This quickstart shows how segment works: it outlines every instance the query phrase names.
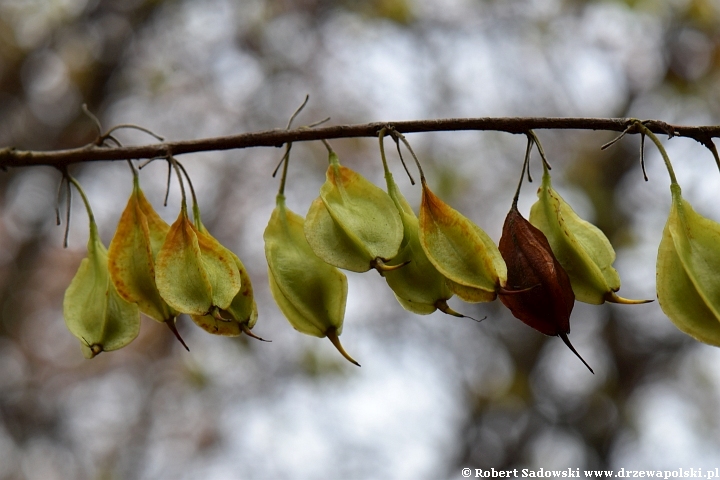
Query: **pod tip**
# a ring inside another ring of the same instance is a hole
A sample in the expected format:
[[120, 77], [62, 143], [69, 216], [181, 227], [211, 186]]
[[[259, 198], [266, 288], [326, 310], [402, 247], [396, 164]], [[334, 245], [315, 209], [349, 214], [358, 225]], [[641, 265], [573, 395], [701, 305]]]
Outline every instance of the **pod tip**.
[[362, 366], [358, 362], [353, 359], [344, 349], [342, 345], [339, 340], [339, 338], [337, 334], [337, 330], [334, 328], [330, 328], [326, 333], [326, 335], [331, 342], [345, 359], [359, 367]]
[[583, 363], [588, 369], [590, 372], [594, 374], [593, 370], [588, 364], [580, 355], [575, 349], [569, 340], [566, 333], [559, 333], [558, 335], [566, 345]]
[[637, 304], [643, 304], [655, 301], [651, 299], [649, 300], [643, 300], [627, 299], [619, 296], [614, 292], [612, 291], [606, 294], [605, 299], [608, 302], [619, 304], [624, 304], [628, 305]]
[[164, 322], [172, 332], [177, 339], [189, 353], [189, 348], [182, 338], [177, 329], [175, 323], [176, 318], [174, 317], [168, 319]]
[[271, 343], [271, 340], [268, 340], [264, 339], [257, 335], [253, 333], [247, 325], [248, 324], [242, 324], [241, 326], [241, 330], [248, 336], [263, 342], [266, 342]]
[[460, 318], [468, 318], [474, 321], [479, 323], [486, 319], [487, 316], [480, 319], [476, 319], [473, 317], [458, 312], [454, 310], [447, 304], [447, 300], [441, 299], [436, 302], [435, 307], [442, 312], [446, 314], [454, 316]]

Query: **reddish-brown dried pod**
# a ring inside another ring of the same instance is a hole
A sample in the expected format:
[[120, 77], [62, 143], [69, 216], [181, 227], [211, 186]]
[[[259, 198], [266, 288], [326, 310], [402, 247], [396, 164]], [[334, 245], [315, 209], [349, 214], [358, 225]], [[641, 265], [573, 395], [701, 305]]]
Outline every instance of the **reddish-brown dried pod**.
[[528, 149], [520, 181], [511, 209], [506, 218], [499, 246], [499, 250], [507, 266], [507, 280], [506, 289], [510, 292], [499, 294], [503, 304], [508, 307], [514, 316], [541, 333], [551, 336], [559, 336], [563, 341], [592, 372], [590, 367], [573, 347], [567, 336], [570, 331], [569, 319], [575, 302], [575, 298], [568, 275], [556, 258], [545, 235], [525, 219], [517, 209], [519, 193], [533, 140], [529, 137]]

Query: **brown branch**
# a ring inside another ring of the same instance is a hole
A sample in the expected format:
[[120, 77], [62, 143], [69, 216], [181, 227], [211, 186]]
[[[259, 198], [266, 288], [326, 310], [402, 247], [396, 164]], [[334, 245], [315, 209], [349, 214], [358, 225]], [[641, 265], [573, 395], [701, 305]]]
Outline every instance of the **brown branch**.
[[[124, 147], [103, 147], [91, 145], [73, 149], [50, 151], [21, 151], [11, 147], [0, 149], [0, 168], [39, 165], [61, 166], [79, 162], [110, 160], [165, 158], [171, 153], [176, 156], [188, 153], [258, 147], [280, 147], [289, 142], [315, 141], [325, 139], [364, 137], [376, 137], [381, 129], [390, 125], [399, 133], [455, 131], [499, 131], [521, 135], [529, 130], [552, 129], [597, 130], [621, 132], [637, 120], [622, 118], [569, 118], [523, 117], [490, 118], [486, 117], [392, 122], [377, 122], [365, 124], [330, 126], [310, 129], [302, 128], [291, 130], [273, 130], [210, 138]], [[720, 136], [720, 126], [674, 126], [661, 121], [650, 120], [643, 123], [654, 133], [691, 138], [706, 145], [709, 139]]]

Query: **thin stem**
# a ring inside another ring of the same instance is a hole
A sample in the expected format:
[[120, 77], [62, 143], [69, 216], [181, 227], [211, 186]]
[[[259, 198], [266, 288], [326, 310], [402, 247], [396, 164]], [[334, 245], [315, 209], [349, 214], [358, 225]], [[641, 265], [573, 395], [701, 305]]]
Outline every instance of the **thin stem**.
[[74, 186], [81, 196], [86, 209], [90, 224], [91, 236], [97, 236], [97, 227], [93, 213], [88, 199], [84, 191], [78, 181], [68, 173], [64, 173], [67, 177], [68, 182]]
[[[403, 143], [411, 154], [415, 162], [420, 174], [421, 183], [425, 184], [426, 182], [424, 173], [420, 163], [414, 151], [409, 143], [403, 134], [397, 131], [393, 125], [389, 130], [397, 143], [398, 139], [403, 142]], [[410, 177], [412, 181], [412, 177], [410, 176]], [[407, 166], [406, 169], [407, 172]]]
[[[91, 119], [96, 127], [98, 135], [98, 139], [100, 139], [102, 134], [102, 128], [101, 123], [97, 117], [88, 109], [87, 104], [83, 103], [82, 105], [82, 109], [83, 113]], [[99, 142], [102, 143], [102, 141]]]
[[144, 127], [138, 125], [132, 124], [120, 124], [113, 127], [100, 137], [103, 140], [111, 137], [112, 133], [120, 129], [134, 129], [140, 131], [149, 135], [161, 142], [165, 140], [162, 136], [156, 134], [150, 130]]
[[522, 184], [525, 172], [525, 170], [529, 168], [529, 161], [532, 149], [532, 147], [535, 142], [531, 135], [527, 135], [527, 147], [520, 178], [512, 204], [512, 209], [517, 210], [517, 205]]
[[194, 187], [186, 169], [178, 160], [174, 160], [175, 165], [180, 168], [182, 172], [187, 180], [188, 184], [191, 194], [193, 205], [193, 213], [197, 229], [201, 229], [202, 222], [201, 224], [199, 205]]
[[643, 177], [646, 182], [649, 180], [647, 175], [645, 165], [644, 154], [645, 134], [641, 132], [640, 149], [640, 162], [641, 168], [643, 175]]
[[187, 201], [185, 189], [184, 184], [181, 173], [176, 161], [172, 155], [169, 155], [167, 158], [170, 163], [175, 170], [180, 185], [182, 202], [181, 206], [181, 210], [187, 217]]
[[635, 127], [639, 132], [648, 136], [655, 144], [659, 151], [664, 161], [670, 177], [671, 185], [678, 185], [677, 181], [671, 162], [667, 153], [664, 147], [656, 135], [648, 128], [641, 122], [638, 121], [635, 125]]
[[401, 151], [400, 144], [400, 143], [397, 138], [396, 139], [393, 135], [393, 139], [396, 145], [396, 148], [402, 165], [403, 165], [404, 169], [410, 180], [411, 184], [411, 185], [415, 185], [416, 183], [408, 168]]

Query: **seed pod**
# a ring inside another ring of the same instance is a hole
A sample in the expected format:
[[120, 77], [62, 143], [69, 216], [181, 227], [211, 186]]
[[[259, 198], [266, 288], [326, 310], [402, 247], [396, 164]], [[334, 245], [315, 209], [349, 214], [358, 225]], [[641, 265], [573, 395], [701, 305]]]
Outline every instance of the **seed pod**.
[[67, 179], [76, 186], [82, 197], [90, 218], [90, 236], [88, 242], [88, 256], [82, 260], [79, 268], [65, 293], [63, 304], [63, 313], [66, 324], [71, 333], [80, 340], [83, 354], [86, 358], [92, 358], [100, 352], [116, 350], [126, 346], [137, 337], [140, 327], [139, 309], [136, 304], [127, 302], [119, 295], [111, 281], [108, 266], [107, 252], [99, 237], [96, 224], [88, 202], [77, 181], [71, 177]]
[[475, 224], [445, 203], [430, 190], [422, 176], [422, 196], [419, 223], [419, 241], [429, 260], [440, 273], [448, 279], [448, 286], [452, 292], [467, 302], [488, 302], [494, 300], [506, 283], [507, 275], [506, 265], [498, 249], [488, 235]]
[[307, 241], [315, 254], [330, 265], [357, 272], [366, 272], [372, 267], [384, 272], [384, 264], [397, 255], [403, 236], [403, 227], [402, 222], [389, 195], [357, 173], [339, 164], [338, 156], [332, 150], [329, 155], [330, 164], [326, 173], [326, 181], [321, 188], [319, 197], [312, 203], [304, 224], [304, 230]]
[[517, 207], [520, 190], [526, 169], [528, 165], [532, 146], [537, 137], [528, 134], [528, 146], [521, 176], [511, 208], [504, 222], [499, 248], [507, 266], [507, 288], [510, 292], [500, 295], [501, 302], [508, 307], [513, 315], [529, 326], [546, 335], [559, 336], [568, 347], [586, 366], [590, 371], [595, 373], [574, 348], [567, 337], [570, 331], [569, 322], [575, 299], [569, 277], [556, 258], [545, 235], [522, 216]]
[[159, 322], [167, 323], [172, 329], [178, 313], [163, 300], [155, 285], [155, 257], [159, 249], [158, 240], [164, 239], [170, 227], [160, 218], [146, 199], [139, 185], [138, 175], [134, 175], [133, 191], [123, 212], [108, 251], [108, 266], [112, 282], [120, 296], [127, 301], [138, 305], [141, 312]]
[[384, 276], [387, 283], [393, 291], [398, 302], [407, 310], [417, 314], [423, 315], [432, 313], [438, 309], [448, 314], [460, 317], [465, 316], [449, 308], [447, 301], [453, 296], [453, 292], [448, 288], [445, 277], [439, 272], [428, 259], [420, 244], [419, 235], [419, 222], [412, 209], [398, 188], [388, 168], [381, 135], [380, 140], [380, 149], [383, 162], [388, 193], [399, 213], [403, 224], [404, 237], [398, 254], [389, 262], [388, 266], [404, 265], [403, 267], [384, 272]]
[[241, 288], [241, 279], [239, 271], [229, 251], [210, 235], [199, 231], [190, 221], [184, 203], [179, 216], [170, 228], [157, 257], [155, 278], [158, 290], [165, 301], [173, 308], [182, 313], [202, 316], [213, 313], [220, 309], [227, 309]]
[[612, 266], [616, 256], [613, 247], [600, 229], [579, 217], [573, 210], [552, 187], [548, 167], [543, 163], [544, 169], [541, 186], [538, 190], [539, 200], [532, 206], [529, 219], [530, 223], [545, 234], [554, 254], [569, 276], [576, 299], [583, 302], [593, 304], [601, 304], [606, 301], [625, 304], [637, 304], [646, 303], [653, 300], [631, 300], [620, 297], [616, 294], [620, 287], [620, 278], [617, 272]]
[[507, 289], [522, 291], [500, 295], [500, 299], [513, 315], [531, 327], [546, 335], [559, 336], [587, 367], [592, 373], [592, 370], [571, 344], [567, 336], [570, 331], [569, 319], [574, 305], [575, 298], [568, 275], [556, 259], [544, 234], [525, 220], [514, 205], [505, 220], [499, 247], [508, 268]]
[[303, 218], [286, 208], [284, 194], [278, 194], [275, 208], [264, 232], [265, 252], [268, 265], [268, 274], [271, 293], [277, 304], [292, 326], [301, 333], [322, 338], [327, 336], [343, 356], [349, 361], [359, 366], [344, 350], [338, 338], [342, 331], [347, 295], [347, 280], [344, 274], [315, 255], [306, 239], [303, 226]]
[[[238, 336], [244, 332], [248, 335], [263, 340], [250, 332], [257, 321], [258, 313], [250, 278], [243, 264], [235, 254], [227, 250], [239, 272], [241, 281], [241, 288], [227, 308], [220, 310], [218, 315], [191, 315], [192, 320], [199, 326], [211, 334], [226, 336]], [[200, 220], [199, 211], [195, 218], [200, 232], [210, 235]]]
[[720, 347], [720, 264], [720, 224], [706, 218], [696, 213], [689, 203], [682, 198], [680, 186], [674, 181], [671, 185], [672, 205], [659, 248], [656, 269], [657, 274], [656, 283], [658, 300], [663, 311], [680, 330], [700, 341]]

